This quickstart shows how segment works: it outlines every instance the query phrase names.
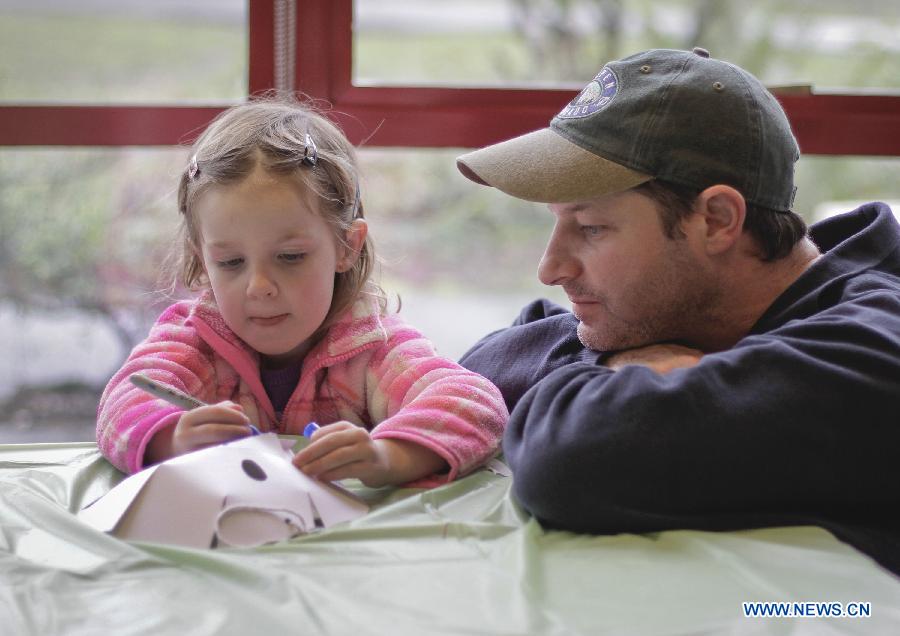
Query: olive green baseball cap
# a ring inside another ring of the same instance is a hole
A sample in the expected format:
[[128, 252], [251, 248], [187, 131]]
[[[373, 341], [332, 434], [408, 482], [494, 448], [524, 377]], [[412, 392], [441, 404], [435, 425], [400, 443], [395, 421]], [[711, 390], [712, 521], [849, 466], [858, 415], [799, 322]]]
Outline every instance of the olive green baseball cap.
[[782, 107], [754, 75], [728, 62], [711, 58], [703, 48], [690, 51], [654, 49], [608, 63], [596, 76], [545, 128], [460, 156], [456, 165], [467, 178], [531, 202], [562, 203], [585, 200], [628, 189], [654, 178], [700, 190], [715, 184], [727, 184], [739, 190], [749, 202], [778, 211], [790, 211], [795, 193], [794, 166], [800, 151]]

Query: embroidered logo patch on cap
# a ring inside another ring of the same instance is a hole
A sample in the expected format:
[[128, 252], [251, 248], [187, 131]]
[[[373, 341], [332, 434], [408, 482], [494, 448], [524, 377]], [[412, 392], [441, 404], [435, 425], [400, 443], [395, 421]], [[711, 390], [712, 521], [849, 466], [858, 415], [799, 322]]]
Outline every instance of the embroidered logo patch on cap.
[[556, 116], [560, 118], [578, 118], [590, 115], [607, 106], [615, 97], [618, 91], [618, 79], [614, 72], [609, 67], [604, 67], [596, 76], [581, 92], [576, 98]]

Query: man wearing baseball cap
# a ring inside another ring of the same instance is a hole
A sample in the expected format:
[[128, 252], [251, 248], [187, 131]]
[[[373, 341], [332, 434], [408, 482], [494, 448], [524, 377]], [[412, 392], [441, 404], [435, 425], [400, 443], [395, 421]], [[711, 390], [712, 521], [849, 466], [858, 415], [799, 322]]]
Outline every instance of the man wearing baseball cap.
[[515, 495], [546, 527], [593, 533], [642, 532], [679, 528], [722, 530], [777, 525], [820, 524], [900, 573], [900, 227], [887, 205], [872, 203], [809, 227], [791, 209], [795, 191], [792, 172], [800, 153], [786, 117], [776, 99], [749, 72], [697, 50], [651, 50], [609, 63], [546, 128], [459, 157], [457, 166], [467, 178], [523, 199], [548, 203], [556, 222], [537, 273], [544, 284], [562, 286], [572, 304], [572, 312], [542, 300], [527, 306], [512, 327], [487, 336], [463, 357], [462, 364], [492, 379], [502, 390], [512, 413], [503, 448], [513, 472]]

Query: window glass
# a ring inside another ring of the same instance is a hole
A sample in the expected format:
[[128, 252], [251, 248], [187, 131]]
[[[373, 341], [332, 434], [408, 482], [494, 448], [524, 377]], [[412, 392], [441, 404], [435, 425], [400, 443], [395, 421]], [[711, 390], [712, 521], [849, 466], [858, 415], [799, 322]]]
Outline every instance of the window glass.
[[811, 84], [824, 89], [900, 89], [900, 74], [896, 70], [900, 46], [900, 3], [865, 0], [854, 3], [832, 0], [808, 0], [748, 2], [741, 0], [432, 0], [423, 3], [402, 0], [354, 0], [354, 83], [358, 85], [387, 84], [436, 85], [582, 85], [607, 61], [649, 48], [707, 48], [715, 56], [747, 68], [767, 84]]
[[464, 178], [454, 166], [459, 150], [370, 149], [362, 151], [366, 213], [381, 263], [383, 285], [388, 292], [399, 293], [404, 317], [434, 341], [441, 354], [456, 359], [486, 333], [509, 325], [526, 303], [542, 295], [564, 305], [566, 298], [560, 289], [543, 286], [537, 279], [537, 267], [554, 220], [544, 205], [516, 200], [492, 188], [481, 187]]
[[795, 175], [795, 182], [798, 188], [794, 208], [810, 223], [853, 209], [864, 202], [881, 201], [890, 204], [895, 214], [900, 218], [900, 157], [875, 158], [817, 156], [803, 156], [798, 163]]
[[[382, 262], [383, 280], [388, 290], [399, 291], [404, 315], [417, 327], [436, 342], [440, 351], [457, 359], [482, 335], [509, 324], [525, 303], [543, 296], [568, 308], [568, 300], [559, 287], [546, 287], [537, 280], [537, 267], [554, 222], [545, 205], [520, 201], [491, 188], [476, 185], [460, 175], [454, 163], [461, 150], [370, 149], [362, 151], [367, 216]], [[888, 202], [900, 216], [900, 158], [819, 157], [803, 156], [797, 166], [795, 211], [811, 223], [835, 214], [851, 210], [861, 203], [876, 200]]]
[[159, 269], [178, 222], [174, 196], [178, 171], [185, 165], [184, 150], [156, 149], [99, 150], [95, 149], [41, 150], [0, 148], [0, 351], [0, 441], [92, 440], [97, 401], [106, 382], [166, 303]]
[[[97, 402], [104, 385], [167, 304], [186, 294], [165, 292], [169, 283], [161, 265], [172, 246], [178, 220], [175, 199], [177, 179], [186, 162], [186, 150], [172, 149], [0, 149], [0, 352], [0, 442], [92, 440]], [[508, 325], [528, 301], [543, 296], [567, 307], [567, 299], [560, 289], [540, 285], [535, 273], [554, 219], [544, 205], [526, 203], [464, 179], [454, 167], [459, 150], [365, 149], [361, 151], [364, 206], [381, 264], [380, 281], [388, 293], [400, 296], [402, 315], [431, 339], [442, 354], [455, 359], [486, 333]], [[884, 200], [900, 204], [900, 159], [803, 157], [798, 168], [797, 210], [811, 222], [822, 216], [852, 209], [859, 201]]]
[[155, 103], [185, 100], [212, 100], [237, 99], [246, 94], [247, 78], [246, 0], [195, 0], [189, 3], [170, 0], [95, 0], [76, 2], [61, 0], [5, 0], [0, 5], [0, 102], [32, 102]]
[[[0, 164], [0, 351], [0, 442], [92, 440], [97, 402], [107, 381], [166, 306], [186, 293], [170, 293], [162, 266], [172, 246], [178, 220], [175, 198], [177, 179], [186, 162], [185, 149], [1, 149]], [[399, 296], [404, 316], [431, 338], [442, 354], [456, 359], [484, 334], [509, 324], [527, 301], [542, 294], [563, 303], [566, 297], [537, 283], [535, 272], [552, 219], [543, 206], [525, 204], [491, 189], [476, 187], [456, 172], [454, 159], [458, 151], [366, 150], [361, 153], [364, 173], [363, 195], [380, 265], [379, 280], [394, 300]]]

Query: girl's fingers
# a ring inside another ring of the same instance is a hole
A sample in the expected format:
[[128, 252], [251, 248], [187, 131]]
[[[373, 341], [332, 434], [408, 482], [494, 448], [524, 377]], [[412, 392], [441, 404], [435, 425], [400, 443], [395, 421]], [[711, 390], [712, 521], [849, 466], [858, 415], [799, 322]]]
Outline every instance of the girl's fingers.
[[293, 462], [303, 473], [324, 481], [335, 481], [348, 478], [358, 478], [365, 486], [378, 487], [390, 482], [390, 465], [388, 449], [379, 440], [372, 440], [367, 430], [352, 425], [342, 429], [334, 429], [326, 436], [321, 436], [295, 455]]
[[317, 441], [321, 439], [335, 434], [341, 431], [364, 430], [356, 425], [346, 421], [339, 421], [331, 424], [320, 426], [315, 430], [310, 438], [311, 442]]
[[219, 403], [219, 404], [200, 407], [184, 413], [180, 419], [179, 424], [184, 423], [184, 426], [192, 427], [210, 423], [235, 424], [249, 424], [249, 420], [245, 414], [241, 411], [236, 410], [229, 405], [234, 403]]
[[369, 462], [373, 456], [366, 445], [353, 444], [351, 445], [339, 447], [324, 455], [314, 460], [299, 466], [305, 474], [313, 476], [319, 476], [351, 464], [357, 464]]
[[349, 478], [354, 478], [363, 479], [365, 473], [367, 473], [367, 467], [364, 462], [353, 462], [331, 470], [315, 475], [318, 480], [325, 481], [337, 481]]
[[234, 403], [221, 403], [200, 407], [182, 414], [174, 432], [172, 442], [179, 454], [223, 443], [251, 435], [250, 423], [248, 418], [240, 411], [233, 409]]
[[205, 424], [194, 428], [191, 432], [191, 440], [204, 444], [213, 444], [220, 443], [243, 437], [249, 436], [251, 432], [248, 425], [216, 424]]
[[294, 456], [293, 461], [295, 466], [302, 467], [331, 453], [340, 448], [360, 444], [366, 444], [371, 441], [367, 431], [352, 424], [345, 425], [337, 428], [335, 424], [320, 428], [313, 436], [309, 444]]

